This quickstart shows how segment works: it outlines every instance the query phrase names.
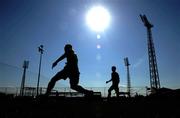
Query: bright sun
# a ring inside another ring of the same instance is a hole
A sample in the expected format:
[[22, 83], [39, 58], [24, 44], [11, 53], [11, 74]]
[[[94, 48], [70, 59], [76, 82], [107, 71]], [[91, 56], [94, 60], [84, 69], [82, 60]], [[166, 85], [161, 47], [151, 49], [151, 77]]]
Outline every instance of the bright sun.
[[101, 32], [105, 30], [108, 26], [110, 22], [110, 15], [108, 11], [104, 8], [100, 6], [96, 6], [96, 7], [91, 8], [88, 12], [86, 16], [86, 20], [89, 27], [93, 30], [97, 32]]

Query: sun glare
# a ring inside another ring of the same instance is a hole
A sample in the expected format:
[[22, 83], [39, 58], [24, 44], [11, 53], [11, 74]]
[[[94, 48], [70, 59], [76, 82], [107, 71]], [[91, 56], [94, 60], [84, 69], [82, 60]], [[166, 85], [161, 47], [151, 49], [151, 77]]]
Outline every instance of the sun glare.
[[110, 22], [110, 15], [108, 11], [103, 7], [99, 6], [98, 6], [91, 8], [88, 12], [86, 16], [86, 20], [89, 27], [93, 30], [97, 32], [101, 32], [105, 30], [108, 26]]

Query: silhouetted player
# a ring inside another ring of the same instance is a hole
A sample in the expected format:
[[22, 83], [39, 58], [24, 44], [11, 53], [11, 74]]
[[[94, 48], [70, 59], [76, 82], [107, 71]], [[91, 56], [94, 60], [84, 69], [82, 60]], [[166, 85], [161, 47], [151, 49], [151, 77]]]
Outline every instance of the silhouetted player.
[[58, 62], [64, 59], [65, 57], [67, 60], [67, 62], [63, 70], [59, 71], [50, 81], [48, 85], [47, 92], [46, 90], [46, 95], [49, 95], [51, 91], [55, 85], [56, 81], [60, 80], [61, 79], [67, 80], [65, 79], [69, 78], [70, 80], [70, 85], [71, 89], [73, 89], [81, 93], [88, 95], [92, 95], [93, 93], [93, 91], [87, 90], [82, 87], [78, 85], [79, 81], [79, 77], [80, 73], [78, 67], [78, 60], [77, 56], [74, 52], [72, 48], [72, 45], [70, 44], [66, 44], [64, 48], [65, 53], [61, 56], [52, 64], [52, 68], [56, 66]]
[[111, 86], [108, 90], [108, 97], [111, 97], [111, 91], [114, 90], [115, 90], [117, 98], [118, 96], [119, 98], [119, 89], [118, 85], [120, 80], [119, 75], [116, 71], [116, 67], [114, 66], [112, 66], [112, 68], [111, 79], [105, 82], [108, 83], [111, 81], [112, 81], [112, 85]]

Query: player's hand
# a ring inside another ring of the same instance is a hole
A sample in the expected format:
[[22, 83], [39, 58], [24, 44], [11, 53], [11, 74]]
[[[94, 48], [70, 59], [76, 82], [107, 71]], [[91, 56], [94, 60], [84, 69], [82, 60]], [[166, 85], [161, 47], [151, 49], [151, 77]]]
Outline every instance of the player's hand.
[[57, 62], [54, 62], [52, 65], [52, 70], [57, 64]]

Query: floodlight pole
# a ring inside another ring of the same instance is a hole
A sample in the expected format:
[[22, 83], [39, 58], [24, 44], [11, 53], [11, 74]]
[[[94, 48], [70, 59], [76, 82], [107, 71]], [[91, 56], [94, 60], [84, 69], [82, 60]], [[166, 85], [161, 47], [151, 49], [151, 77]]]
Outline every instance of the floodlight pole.
[[29, 63], [29, 61], [24, 61], [23, 65], [24, 71], [23, 69], [23, 74], [21, 84], [20, 92], [20, 96], [24, 96], [24, 92], [25, 82], [26, 68], [27, 70]]
[[153, 28], [153, 26], [148, 20], [146, 16], [147, 15], [140, 15], [140, 17], [142, 21], [143, 22], [145, 27], [147, 28], [148, 42], [148, 49], [149, 65], [150, 76], [150, 80], [151, 92], [154, 88], [156, 90], [161, 88], [160, 83], [159, 75], [158, 70], [157, 61], [155, 51], [155, 47], [153, 41], [152, 35], [151, 28]]
[[37, 97], [39, 94], [39, 87], [40, 75], [41, 67], [42, 55], [44, 50], [43, 49], [43, 45], [40, 45], [38, 48], [39, 53], [40, 51], [40, 58], [39, 69], [38, 76], [37, 89]]
[[127, 66], [127, 91], [130, 98], [131, 96], [131, 88], [130, 75], [129, 69], [130, 63], [129, 65], [128, 57], [127, 57], [123, 59], [125, 60], [124, 61], [126, 68]]

